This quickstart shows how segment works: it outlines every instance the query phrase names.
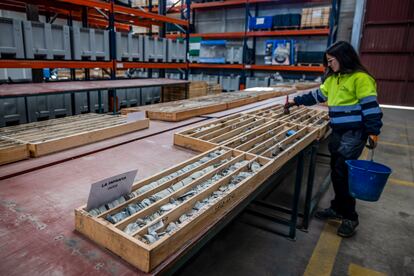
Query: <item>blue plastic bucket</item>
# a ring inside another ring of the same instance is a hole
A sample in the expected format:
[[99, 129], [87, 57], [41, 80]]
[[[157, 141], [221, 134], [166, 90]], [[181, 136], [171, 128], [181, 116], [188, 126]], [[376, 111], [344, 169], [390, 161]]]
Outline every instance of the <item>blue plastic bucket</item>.
[[348, 175], [349, 191], [351, 195], [355, 198], [366, 201], [377, 201], [380, 197], [388, 178], [392, 171], [389, 167], [372, 161], [360, 160], [347, 160], [346, 162], [348, 166]]

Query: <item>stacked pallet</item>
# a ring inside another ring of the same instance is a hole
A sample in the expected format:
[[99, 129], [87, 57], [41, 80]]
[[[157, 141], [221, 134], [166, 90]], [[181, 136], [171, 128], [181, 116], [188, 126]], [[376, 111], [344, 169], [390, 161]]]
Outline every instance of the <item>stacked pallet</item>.
[[75, 226], [77, 230], [102, 246], [110, 250], [144, 272], [150, 272], [172, 255], [178, 255], [182, 252], [198, 238], [203, 235], [227, 213], [233, 209], [261, 185], [267, 179], [294, 156], [318, 138], [321, 126], [317, 121], [316, 116], [324, 117], [327, 113], [301, 108], [294, 108], [292, 114], [274, 118], [284, 106], [278, 105], [251, 113], [240, 113], [174, 134], [174, 144], [205, 152], [191, 159], [134, 184], [131, 192], [100, 206], [94, 206], [88, 210], [83, 206], [75, 210]]
[[[210, 95], [214, 95], [222, 93], [222, 89], [220, 84], [209, 84], [204, 81], [192, 81], [188, 87], [188, 95], [187, 95], [189, 99]], [[169, 86], [164, 88], [164, 102], [168, 102], [173, 101], [182, 100], [186, 99], [186, 85], [176, 85], [174, 86]]]
[[259, 101], [271, 98], [290, 94], [296, 92], [296, 89], [283, 87], [279, 87], [266, 90], [254, 91], [242, 91], [238, 92], [224, 93], [217, 95], [212, 95], [191, 99], [145, 106], [126, 108], [121, 110], [121, 113], [125, 115], [132, 112], [145, 111], [148, 118], [155, 120], [170, 121], [179, 121], [193, 117], [221, 111], [238, 107]]
[[[126, 116], [116, 116], [92, 113], [86, 114], [26, 124], [15, 126], [0, 128], [0, 138], [7, 141], [13, 141], [16, 145], [24, 145], [32, 157], [36, 157], [63, 150], [95, 142], [127, 133], [146, 128], [149, 126], [149, 119], [128, 122]], [[5, 154], [11, 150], [7, 145], [0, 145], [0, 155]], [[11, 162], [16, 160], [4, 159], [1, 163]], [[29, 156], [22, 154], [23, 159]]]
[[301, 28], [314, 27], [312, 28], [321, 27], [328, 27], [329, 25], [330, 11], [331, 6], [325, 6], [327, 7], [323, 7], [303, 8], [302, 11], [301, 24]]
[[208, 95], [212, 95], [221, 94], [222, 92], [222, 88], [221, 84], [214, 84], [208, 83], [207, 94]]

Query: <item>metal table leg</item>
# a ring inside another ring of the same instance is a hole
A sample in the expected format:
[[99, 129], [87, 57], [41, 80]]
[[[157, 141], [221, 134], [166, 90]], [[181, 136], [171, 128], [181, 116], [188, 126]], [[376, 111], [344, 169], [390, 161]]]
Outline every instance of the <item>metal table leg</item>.
[[301, 227], [301, 230], [303, 230], [307, 231], [309, 225], [311, 210], [311, 204], [313, 189], [315, 172], [316, 164], [316, 157], [319, 146], [319, 142], [315, 142], [312, 146], [311, 150], [311, 154], [310, 158], [308, 175], [306, 191], [305, 203], [304, 210], [303, 219]]
[[292, 211], [290, 223], [289, 238], [293, 240], [297, 239], [296, 238], [296, 227], [298, 215], [298, 208], [301, 189], [301, 185], [303, 176], [304, 164], [304, 154], [302, 150], [298, 155], [298, 159], [296, 175], [294, 192], [294, 196], [292, 204]]

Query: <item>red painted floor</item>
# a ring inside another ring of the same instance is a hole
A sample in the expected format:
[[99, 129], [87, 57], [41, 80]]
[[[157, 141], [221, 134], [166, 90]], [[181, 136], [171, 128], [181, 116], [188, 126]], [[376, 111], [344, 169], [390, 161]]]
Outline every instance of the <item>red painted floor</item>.
[[135, 274], [137, 270], [108, 251], [99, 247], [74, 231], [74, 209], [84, 204], [87, 200], [90, 184], [107, 177], [138, 168], [137, 179], [141, 179], [192, 157], [194, 153], [174, 147], [172, 143], [172, 135], [175, 130], [73, 160], [8, 179], [0, 181], [0, 259], [0, 275], [118, 275]]

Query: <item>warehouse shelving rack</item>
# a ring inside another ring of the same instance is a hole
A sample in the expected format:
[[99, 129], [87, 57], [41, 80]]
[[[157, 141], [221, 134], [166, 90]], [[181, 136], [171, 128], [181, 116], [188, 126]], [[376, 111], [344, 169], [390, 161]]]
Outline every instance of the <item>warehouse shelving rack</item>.
[[[70, 69], [72, 82], [76, 79], [75, 69], [84, 69], [85, 76], [84, 80], [90, 80], [90, 69], [98, 68], [101, 69], [109, 75], [111, 80], [116, 80], [116, 71], [120, 69], [143, 68], [148, 69], [148, 77], [152, 78], [152, 69], [158, 69], [160, 78], [165, 77], [165, 69], [177, 69], [184, 70], [186, 79], [188, 79], [188, 66], [187, 62], [179, 63], [167, 63], [116, 61], [116, 51], [115, 28], [119, 31], [129, 31], [132, 25], [150, 28], [155, 25], [161, 27], [158, 37], [165, 37], [165, 24], [168, 23], [179, 25], [185, 32], [188, 42], [188, 33], [190, 17], [190, 9], [186, 12], [181, 9], [185, 6], [191, 7], [191, 0], [180, 0], [185, 1], [185, 5], [168, 10], [168, 12], [181, 12], [181, 19], [167, 17], [166, 1], [162, 0], [157, 8], [153, 8], [151, 4], [149, 7], [140, 9], [128, 7], [115, 3], [115, 0], [109, 0], [106, 2], [100, 0], [5, 0], [0, 3], [0, 9], [21, 12], [27, 12], [26, 5], [34, 5], [38, 10], [38, 15], [45, 15], [47, 23], [52, 23], [57, 18], [67, 19], [67, 25], [72, 26], [74, 20], [81, 21], [83, 27], [93, 27], [104, 28], [109, 31], [109, 39], [110, 61], [88, 61], [44, 60], [12, 59], [0, 59], [0, 68], [26, 68], [33, 69], [56, 68], [63, 68]], [[116, 94], [116, 89], [108, 89], [108, 95], [112, 100], [112, 104], [113, 114], [117, 113]], [[74, 96], [72, 92], [71, 101], [74, 102]]]
[[[169, 23], [179, 25], [188, 33], [189, 21], [189, 11], [187, 14], [187, 19], [177, 19], [166, 16], [167, 10], [166, 11], [165, 1], [160, 1], [160, 6], [153, 8], [138, 9], [115, 4], [114, 0], [107, 2], [99, 0], [58, 0], [54, 1], [48, 0], [4, 0], [0, 5], [0, 9], [14, 11], [25, 12], [25, 4], [38, 5], [39, 9], [39, 14], [46, 16], [48, 22], [52, 22], [57, 18], [67, 18], [69, 26], [73, 20], [79, 20], [86, 26], [105, 28], [110, 31], [110, 61], [73, 61], [51, 60], [30, 60], [8, 59], [0, 59], [0, 68], [28, 68], [35, 69], [50, 68], [87, 69], [97, 68], [106, 69], [110, 69], [111, 79], [115, 79], [117, 69], [139, 68], [154, 69], [182, 69], [187, 70], [187, 63], [153, 63], [117, 61], [115, 57], [116, 50], [115, 39], [115, 29], [125, 31], [129, 31], [131, 25], [146, 27], [150, 27], [154, 25], [164, 27], [165, 23]], [[174, 8], [169, 12], [178, 12], [185, 6], [191, 6], [191, 1], [186, 0], [186, 5]], [[157, 36], [164, 36], [162, 31]], [[88, 79], [88, 73], [84, 79]], [[158, 14], [153, 12], [157, 10]]]
[[[197, 3], [191, 4], [192, 16], [192, 22], [195, 22], [196, 10], [205, 9], [214, 9], [230, 7], [239, 7], [241, 6], [245, 8], [245, 21], [244, 32], [204, 33], [191, 33], [188, 37], [200, 37], [204, 39], [243, 39], [243, 64], [217, 64], [189, 63], [189, 69], [226, 69], [241, 70], [242, 82], [242, 88], [246, 75], [251, 75], [255, 70], [270, 71], [284, 71], [300, 73], [303, 72], [320, 74], [324, 72], [324, 66], [289, 66], [267, 65], [246, 64], [247, 56], [247, 40], [253, 37], [253, 51], [255, 51], [256, 39], [260, 37], [313, 36], [323, 36], [327, 37], [327, 47], [336, 39], [337, 28], [339, 17], [340, 0], [299, 0], [290, 2], [293, 4], [303, 3], [318, 4], [331, 4], [331, 11], [328, 28], [298, 29], [286, 29], [267, 31], [248, 31], [248, 18], [250, 15], [250, 9], [253, 8], [255, 12], [254, 16], [257, 16], [258, 10], [258, 4], [275, 2], [271, 0], [228, 0], [228, 1]], [[183, 34], [166, 35], [170, 38], [184, 37]], [[282, 1], [275, 3], [275, 5], [286, 4], [287, 2]]]

